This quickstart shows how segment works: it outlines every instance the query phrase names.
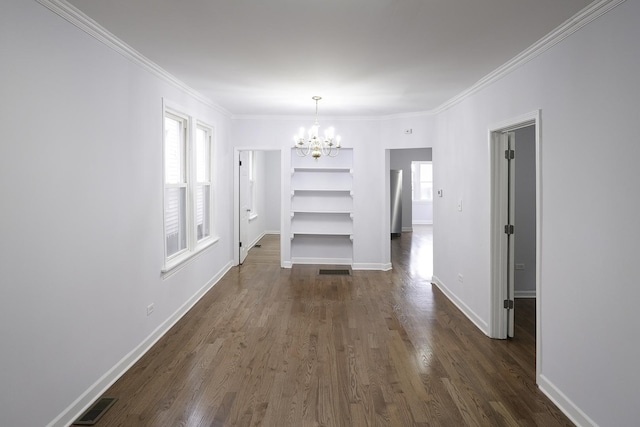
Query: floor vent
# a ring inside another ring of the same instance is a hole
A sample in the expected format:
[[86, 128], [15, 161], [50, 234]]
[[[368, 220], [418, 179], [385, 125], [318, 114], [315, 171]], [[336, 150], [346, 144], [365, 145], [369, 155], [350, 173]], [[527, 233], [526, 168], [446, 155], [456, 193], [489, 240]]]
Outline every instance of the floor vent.
[[349, 269], [320, 269], [318, 274], [321, 275], [351, 275], [351, 273]]
[[257, 244], [253, 246], [256, 248], [260, 248], [263, 246], [261, 244]]
[[94, 425], [115, 402], [116, 402], [117, 398], [103, 397], [96, 402], [83, 414], [75, 421], [74, 420], [73, 425]]

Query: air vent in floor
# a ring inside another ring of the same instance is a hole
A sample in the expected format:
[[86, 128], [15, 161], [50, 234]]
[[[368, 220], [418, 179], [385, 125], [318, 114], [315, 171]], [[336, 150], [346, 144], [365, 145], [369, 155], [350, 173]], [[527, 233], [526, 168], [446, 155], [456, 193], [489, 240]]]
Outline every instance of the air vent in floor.
[[102, 397], [97, 401], [83, 414], [75, 421], [74, 421], [73, 425], [94, 425], [111, 406], [116, 402], [117, 398]]
[[349, 275], [351, 274], [349, 269], [320, 269], [318, 274], [321, 275]]

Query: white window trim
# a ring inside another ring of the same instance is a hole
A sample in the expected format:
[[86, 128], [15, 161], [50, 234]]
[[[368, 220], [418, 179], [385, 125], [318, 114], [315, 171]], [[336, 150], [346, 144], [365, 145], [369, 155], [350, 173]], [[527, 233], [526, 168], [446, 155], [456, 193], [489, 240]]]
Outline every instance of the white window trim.
[[[216, 156], [215, 127], [184, 113], [185, 109], [178, 107], [163, 100], [162, 125], [162, 157], [163, 219], [163, 227], [162, 231], [163, 241], [163, 257], [164, 261], [161, 273], [166, 278], [183, 268], [192, 260], [219, 241], [219, 237], [216, 233], [214, 217], [215, 205], [215, 170], [214, 165]], [[164, 212], [165, 204], [165, 171], [164, 120], [167, 114], [185, 119], [187, 124], [186, 147], [186, 187], [187, 247], [171, 256], [166, 255], [167, 248], [165, 218]], [[196, 160], [195, 143], [195, 135], [198, 128], [205, 129], [210, 140], [209, 153], [209, 204], [209, 236], [202, 238], [198, 242], [196, 232], [195, 191], [197, 181], [195, 164]]]

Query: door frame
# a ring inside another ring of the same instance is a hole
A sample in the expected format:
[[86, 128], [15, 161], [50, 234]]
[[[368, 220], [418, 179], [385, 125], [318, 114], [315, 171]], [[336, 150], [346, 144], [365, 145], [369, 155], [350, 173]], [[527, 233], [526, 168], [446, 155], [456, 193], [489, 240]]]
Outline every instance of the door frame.
[[[541, 262], [542, 202], [541, 197], [542, 187], [541, 164], [541, 110], [534, 111], [491, 125], [488, 132], [490, 160], [490, 175], [491, 179], [490, 210], [491, 225], [490, 230], [491, 285], [490, 320], [490, 337], [500, 339], [506, 339], [508, 334], [508, 324], [504, 309], [503, 302], [506, 298], [508, 291], [507, 287], [506, 260], [504, 256], [506, 252], [506, 239], [504, 239], [504, 229], [506, 214], [504, 196], [507, 190], [506, 171], [506, 164], [504, 160], [504, 152], [501, 146], [503, 133], [529, 126], [535, 126], [536, 222], [536, 264], [535, 268], [536, 276], [536, 383], [539, 379], [542, 353], [541, 348], [541, 301], [542, 297], [541, 280]], [[509, 263], [516, 264], [512, 258]]]
[[285, 156], [291, 153], [281, 147], [235, 146], [233, 154], [233, 229], [233, 254], [234, 265], [240, 265], [239, 245], [240, 239], [240, 179], [240, 152], [245, 151], [274, 151], [280, 153], [280, 170], [281, 180], [280, 184], [281, 200], [280, 215], [281, 219], [280, 240], [280, 250], [281, 266], [283, 266], [283, 259], [289, 253], [285, 251], [285, 236], [288, 234], [284, 228], [285, 224], [283, 213], [287, 211], [288, 207], [285, 210], [285, 182], [283, 178], [286, 170], [290, 170], [285, 166], [290, 163], [290, 157]]

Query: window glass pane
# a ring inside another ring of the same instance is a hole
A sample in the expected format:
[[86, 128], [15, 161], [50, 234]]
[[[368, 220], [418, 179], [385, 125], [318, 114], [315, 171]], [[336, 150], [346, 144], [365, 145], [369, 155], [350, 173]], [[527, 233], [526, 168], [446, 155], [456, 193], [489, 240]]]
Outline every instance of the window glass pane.
[[420, 181], [424, 182], [428, 182], [432, 181], [432, 164], [430, 163], [420, 163]]
[[197, 185], [196, 192], [196, 227], [197, 239], [198, 241], [210, 235], [210, 185]]
[[210, 154], [209, 139], [207, 133], [204, 129], [198, 128], [196, 131], [196, 178], [198, 182], [206, 182], [210, 181]]
[[167, 256], [170, 256], [186, 248], [187, 239], [186, 224], [186, 188], [165, 188], [165, 226], [166, 246]]
[[169, 117], [165, 117], [165, 183], [175, 184], [184, 182], [184, 163], [185, 159], [184, 152], [184, 143], [182, 129], [182, 121]]

